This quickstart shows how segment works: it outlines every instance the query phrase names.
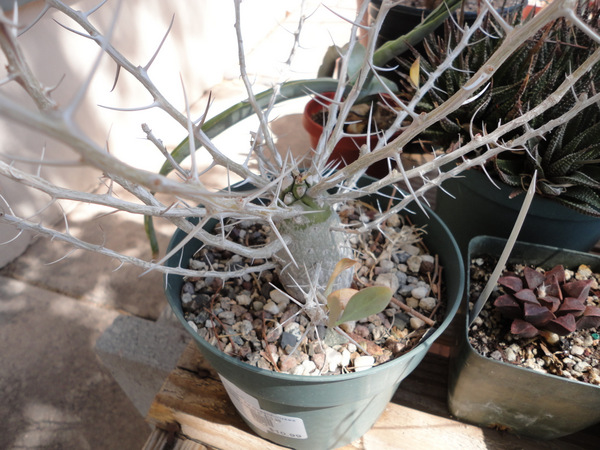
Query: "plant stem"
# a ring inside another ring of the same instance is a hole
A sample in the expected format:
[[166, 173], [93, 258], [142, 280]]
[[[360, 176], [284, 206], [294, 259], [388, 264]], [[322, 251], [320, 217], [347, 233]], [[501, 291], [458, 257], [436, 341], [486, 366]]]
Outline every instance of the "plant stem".
[[470, 314], [469, 326], [471, 326], [480, 313], [496, 285], [508, 259], [516, 241], [530, 207], [535, 191], [537, 176], [537, 170], [535, 170], [531, 182], [516, 220], [505, 246], [497, 263], [492, 273], [479, 297], [476, 302]]

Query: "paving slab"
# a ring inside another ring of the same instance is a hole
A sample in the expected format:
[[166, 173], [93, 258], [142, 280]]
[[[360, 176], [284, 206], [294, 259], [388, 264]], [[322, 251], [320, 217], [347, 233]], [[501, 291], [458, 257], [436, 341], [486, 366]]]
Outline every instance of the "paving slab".
[[[160, 272], [152, 272], [140, 277], [144, 270], [130, 265], [122, 265], [114, 259], [103, 255], [81, 250], [74, 251], [71, 246], [39, 236], [23, 255], [1, 270], [0, 275], [24, 281], [30, 284], [77, 299], [85, 300], [103, 307], [125, 311], [140, 317], [156, 320], [167, 303], [162, 292], [162, 280]], [[142, 218], [119, 214], [107, 215], [89, 206], [82, 206], [69, 215], [69, 228], [72, 234], [91, 243], [104, 245], [133, 257], [150, 260], [151, 252], [143, 227]], [[173, 228], [158, 228], [158, 240], [164, 252]]]
[[149, 434], [149, 427], [111, 376], [94, 354], [93, 347], [99, 336], [119, 316], [118, 312], [37, 288], [20, 281], [0, 277], [0, 353], [2, 360], [0, 367], [0, 449], [24, 448], [69, 449], [140, 449]]

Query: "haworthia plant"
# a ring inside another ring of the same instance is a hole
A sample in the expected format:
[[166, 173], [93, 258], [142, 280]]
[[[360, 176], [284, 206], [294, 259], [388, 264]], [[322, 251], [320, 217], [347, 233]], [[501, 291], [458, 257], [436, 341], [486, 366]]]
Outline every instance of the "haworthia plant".
[[[594, 55], [600, 47], [600, 42], [563, 18], [549, 23], [518, 48], [492, 76], [489, 84], [481, 88], [476, 99], [463, 105], [417, 137], [421, 142], [447, 149], [459, 142], [463, 144], [480, 135], [494, 131], [501, 125], [514, 120], [546, 101], [549, 96], [581, 62]], [[582, 213], [600, 217], [600, 106], [592, 104], [574, 117], [543, 135], [530, 139], [520, 148], [498, 154], [489, 163], [501, 181], [516, 188], [517, 193], [527, 189], [534, 170], [538, 171], [538, 182], [536, 187], [538, 194], [554, 199]], [[419, 105], [422, 111], [430, 112], [459, 90], [470, 79], [470, 74], [482, 68], [491, 54], [498, 49], [504, 40], [499, 34], [500, 26], [491, 16], [473, 37], [471, 45], [454, 61], [455, 71], [445, 71], [436, 84]], [[501, 144], [511, 148], [510, 141], [528, 129], [538, 129], [556, 120], [579, 100], [597, 91], [600, 84], [600, 63], [595, 63], [586, 74], [573, 85], [569, 94], [564, 96], [558, 104], [505, 135]], [[419, 56], [422, 83], [439, 66], [461, 37], [458, 26], [448, 20], [443, 37], [438, 36], [427, 38], [424, 54]], [[600, 25], [600, 7], [597, 2], [579, 1], [576, 8], [590, 28], [597, 29]], [[512, 25], [517, 26], [524, 20], [519, 10], [513, 13]], [[413, 59], [401, 61], [404, 73], [408, 75]], [[412, 90], [412, 83], [407, 83], [407, 90]]]

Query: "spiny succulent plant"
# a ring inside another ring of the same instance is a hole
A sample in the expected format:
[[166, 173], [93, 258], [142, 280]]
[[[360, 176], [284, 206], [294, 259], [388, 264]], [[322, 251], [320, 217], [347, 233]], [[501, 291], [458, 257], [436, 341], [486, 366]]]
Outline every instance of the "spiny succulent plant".
[[511, 326], [511, 334], [521, 338], [532, 338], [540, 334], [549, 339], [552, 333], [561, 336], [567, 335], [579, 329], [600, 327], [600, 308], [586, 303], [593, 282], [592, 279], [584, 280], [577, 279], [566, 281], [567, 277], [563, 266], [559, 265], [545, 273], [528, 267], [524, 268], [522, 276], [518, 276], [513, 273], [507, 273], [497, 281], [507, 292], [496, 299], [494, 303], [495, 308], [506, 318], [513, 319]]
[[[522, 45], [494, 74], [489, 86], [483, 88], [477, 100], [466, 104], [421, 135], [418, 139], [446, 149], [451, 148], [453, 143], [470, 141], [472, 135], [489, 132], [539, 105], [562, 83], [567, 75], [598, 48], [598, 43], [561, 18], [549, 24], [532, 39]], [[524, 149], [500, 153], [490, 164], [501, 181], [516, 188], [516, 192], [524, 192], [529, 184], [534, 170], [538, 170], [537, 194], [556, 200], [582, 213], [600, 217], [600, 106], [596, 104], [589, 107], [567, 122], [547, 133], [543, 138], [531, 139]], [[439, 80], [436, 90], [431, 90], [420, 105], [423, 111], [429, 112], [459, 90], [502, 42], [498, 37], [498, 26], [492, 18], [487, 18], [472, 39], [472, 43], [455, 62], [453, 70], [447, 70]], [[527, 128], [535, 129], [558, 117], [574, 105], [578, 98], [596, 93], [600, 82], [600, 64], [596, 64], [555, 107], [551, 108], [528, 123]], [[423, 81], [441, 63], [460, 37], [456, 23], [446, 21], [444, 37], [434, 36], [425, 41], [425, 55], [420, 55], [421, 77]], [[600, 6], [598, 2], [579, 1], [578, 9], [591, 28], [598, 29], [600, 24]], [[527, 129], [523, 127], [503, 136], [503, 141], [507, 142], [523, 133]], [[401, 68], [407, 73], [412, 61], [400, 61]], [[514, 25], [522, 20], [521, 11], [517, 11], [512, 20]]]

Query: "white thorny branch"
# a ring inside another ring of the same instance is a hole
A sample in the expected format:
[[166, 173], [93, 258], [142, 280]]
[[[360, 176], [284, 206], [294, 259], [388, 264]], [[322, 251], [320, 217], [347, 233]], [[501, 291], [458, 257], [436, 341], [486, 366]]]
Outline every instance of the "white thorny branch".
[[[108, 179], [122, 186], [137, 197], [142, 203], [122, 200], [111, 194], [94, 194], [72, 190], [56, 185], [39, 175], [32, 175], [17, 169], [9, 155], [0, 155], [0, 174], [46, 194], [54, 201], [64, 199], [106, 206], [118, 211], [166, 218], [180, 228], [206, 242], [248, 257], [266, 258], [286, 244], [284, 239], [276, 240], [261, 248], [245, 248], [220, 236], [213, 235], [188, 221], [185, 217], [199, 217], [201, 225], [211, 217], [221, 221], [227, 218], [255, 220], [270, 223], [298, 214], [279, 202], [278, 195], [289, 174], [298, 164], [288, 155], [282, 159], [272, 139], [269, 127], [269, 115], [279, 93], [277, 86], [266, 110], [258, 106], [246, 68], [238, 0], [234, 0], [241, 76], [248, 92], [248, 100], [261, 122], [245, 164], [237, 164], [215, 146], [197, 124], [189, 115], [181, 112], [162, 95], [149, 76], [148, 71], [168, 34], [162, 40], [157, 51], [145, 65], [136, 65], [123, 56], [110, 42], [110, 29], [104, 36], [88, 19], [104, 2], [88, 12], [77, 11], [57, 0], [46, 0], [46, 10], [56, 9], [75, 22], [83, 31], [66, 28], [94, 41], [117, 65], [118, 71], [123, 70], [131, 74], [154, 99], [150, 106], [131, 109], [159, 108], [178, 122], [211, 156], [213, 165], [221, 165], [258, 188], [250, 193], [214, 192], [205, 188], [196, 174], [172, 164], [184, 180], [175, 180], [125, 164], [81, 132], [71, 119], [95, 72], [94, 68], [73, 103], [62, 109], [51, 99], [50, 89], [43, 87], [27, 64], [17, 41], [18, 20], [4, 17], [0, 22], [0, 42], [9, 64], [7, 77], [0, 85], [17, 81], [34, 101], [38, 109], [32, 110], [4, 95], [0, 95], [0, 115], [59, 140], [77, 152], [80, 158], [77, 162], [100, 169]], [[384, 1], [378, 18], [369, 28], [369, 37], [363, 67], [355, 83], [348, 92], [346, 84], [349, 58], [342, 56], [339, 72], [339, 82], [322, 138], [315, 150], [310, 170], [317, 182], [308, 192], [320, 200], [333, 203], [378, 191], [382, 187], [403, 181], [410, 185], [410, 179], [422, 178], [426, 181], [420, 189], [410, 191], [391, 211], [382, 213], [370, 226], [377, 226], [390, 214], [398, 211], [433, 187], [475, 165], [481, 165], [497, 153], [520, 147], [529, 138], [542, 135], [598, 99], [598, 95], [580, 101], [561, 118], [539, 129], [528, 131], [510, 144], [501, 143], [503, 134], [522, 125], [558, 102], [578, 78], [600, 59], [600, 50], [567, 76], [563, 84], [543, 103], [517, 119], [502, 125], [493, 132], [478, 136], [456, 150], [410, 170], [397, 170], [359, 190], [352, 184], [372, 163], [389, 158], [397, 159], [405, 145], [421, 132], [470, 100], [478, 89], [488, 83], [495, 70], [522, 44], [546, 24], [560, 17], [566, 17], [595, 39], [600, 40], [574, 13], [575, 0], [555, 0], [524, 26], [510, 27], [499, 18], [506, 37], [500, 47], [462, 89], [430, 113], [418, 115], [414, 112], [419, 99], [427, 93], [444, 70], [451, 70], [454, 59], [468, 44], [469, 38], [482, 21], [483, 14], [472, 27], [466, 29], [456, 49], [448, 53], [446, 59], [398, 115], [392, 129], [386, 133], [375, 148], [363, 150], [358, 160], [334, 173], [328, 170], [327, 162], [335, 143], [344, 135], [342, 126], [349, 111], [373, 69], [371, 61], [375, 50], [375, 39], [387, 10], [394, 2]], [[122, 262], [173, 273], [216, 276], [217, 273], [164, 268], [159, 264], [136, 259], [98, 245], [83, 242], [67, 232], [61, 232], [13, 215], [10, 205], [0, 208], [0, 221], [12, 225], [20, 230], [37, 232], [67, 242], [75, 247], [105, 254]], [[445, 173], [439, 171], [443, 164], [461, 159], [469, 152], [480, 147], [488, 148], [479, 157], [468, 161]], [[346, 55], [350, 54], [356, 43], [356, 32], [366, 11], [364, 6], [354, 21]], [[166, 206], [154, 196], [154, 192], [172, 194], [181, 201]], [[260, 162], [258, 175], [247, 167], [252, 156]], [[144, 130], [151, 141], [164, 153], [161, 142], [148, 129]], [[389, 140], [408, 118], [412, 121], [395, 140]], [[241, 270], [241, 273], [264, 270], [267, 264]], [[302, 16], [291, 53], [298, 44], [298, 35], [306, 16]], [[326, 196], [327, 189], [339, 188], [336, 194]], [[271, 199], [265, 203], [251, 203], [258, 198]], [[52, 162], [40, 160], [36, 164], [52, 166]], [[190, 207], [187, 202], [200, 203], [204, 207]], [[436, 178], [427, 179], [425, 174], [437, 172]], [[270, 155], [263, 154], [263, 140]], [[490, 11], [487, 1], [482, 13]], [[389, 91], [395, 101], [402, 102]]]

